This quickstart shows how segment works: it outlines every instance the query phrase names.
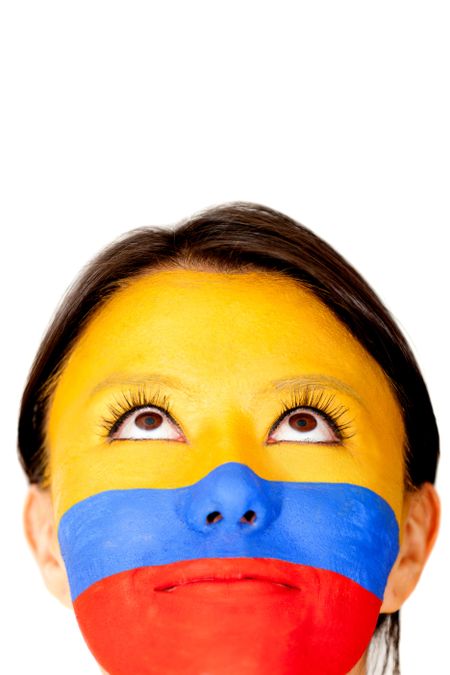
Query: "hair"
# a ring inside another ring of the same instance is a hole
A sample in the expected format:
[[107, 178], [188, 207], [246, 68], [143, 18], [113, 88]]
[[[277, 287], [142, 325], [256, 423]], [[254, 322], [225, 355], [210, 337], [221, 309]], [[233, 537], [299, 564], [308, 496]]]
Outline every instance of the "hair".
[[[172, 227], [140, 227], [126, 232], [111, 243], [86, 264], [60, 301], [33, 361], [22, 397], [18, 428], [18, 445], [19, 459], [30, 483], [37, 483], [43, 490], [49, 486], [46, 422], [52, 394], [71, 351], [91, 318], [114, 293], [135, 279], [157, 269], [194, 269], [224, 272], [241, 272], [258, 270], [280, 272], [310, 289], [336, 316], [382, 368], [393, 391], [401, 411], [405, 429], [404, 458], [404, 490], [416, 490], [426, 481], [435, 482], [439, 453], [439, 434], [428, 391], [412, 351], [389, 311], [359, 273], [327, 243], [307, 228], [280, 212], [258, 204], [243, 202], [231, 202], [204, 210]], [[394, 673], [399, 673], [400, 612], [379, 615], [371, 645], [375, 642], [385, 651], [382, 672], [386, 672], [388, 662], [392, 660]]]

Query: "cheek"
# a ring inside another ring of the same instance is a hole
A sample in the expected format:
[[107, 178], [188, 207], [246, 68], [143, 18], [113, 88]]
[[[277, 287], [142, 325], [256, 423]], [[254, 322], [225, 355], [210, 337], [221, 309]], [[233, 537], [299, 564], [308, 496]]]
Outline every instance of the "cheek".
[[[398, 551], [398, 525], [392, 509], [378, 494], [361, 486], [339, 483], [305, 483], [265, 481], [241, 464], [223, 464], [193, 486], [171, 490], [164, 489], [112, 490], [95, 494], [71, 507], [60, 520], [59, 538], [70, 581], [76, 615], [85, 639], [97, 660], [111, 675], [138, 675], [211, 672], [218, 675], [236, 671], [245, 675], [301, 672], [307, 675], [343, 675], [357, 663], [370, 642], [380, 609], [387, 578]], [[255, 523], [243, 522], [237, 517], [251, 508], [256, 515]], [[222, 518], [209, 525], [205, 516], [218, 510]]]

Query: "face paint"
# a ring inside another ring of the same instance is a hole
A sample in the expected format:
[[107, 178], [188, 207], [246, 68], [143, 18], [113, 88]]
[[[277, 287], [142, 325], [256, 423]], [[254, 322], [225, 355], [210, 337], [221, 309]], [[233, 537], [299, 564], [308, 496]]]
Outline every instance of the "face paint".
[[399, 409], [381, 368], [322, 303], [288, 277], [261, 272], [234, 274], [174, 270], [151, 273], [117, 292], [91, 321], [65, 365], [50, 406], [48, 424], [51, 487], [61, 549], [67, 569], [76, 616], [89, 648], [109, 675], [149, 675], [153, 673], [269, 674], [290, 673], [344, 675], [356, 664], [368, 646], [375, 627], [389, 573], [398, 551], [403, 499], [403, 425]]

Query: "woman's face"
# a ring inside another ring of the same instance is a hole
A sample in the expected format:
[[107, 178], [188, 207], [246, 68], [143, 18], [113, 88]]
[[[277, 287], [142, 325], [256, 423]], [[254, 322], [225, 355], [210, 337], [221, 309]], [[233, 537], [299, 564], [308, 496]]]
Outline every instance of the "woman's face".
[[154, 271], [117, 292], [93, 318], [74, 349], [57, 384], [48, 415], [51, 490], [61, 550], [67, 570], [75, 612], [83, 635], [99, 664], [112, 675], [163, 673], [317, 674], [343, 675], [357, 663], [371, 641], [388, 575], [397, 555], [403, 504], [403, 457], [404, 429], [399, 409], [382, 370], [326, 307], [308, 291], [281, 274], [258, 272], [228, 274], [189, 270]]

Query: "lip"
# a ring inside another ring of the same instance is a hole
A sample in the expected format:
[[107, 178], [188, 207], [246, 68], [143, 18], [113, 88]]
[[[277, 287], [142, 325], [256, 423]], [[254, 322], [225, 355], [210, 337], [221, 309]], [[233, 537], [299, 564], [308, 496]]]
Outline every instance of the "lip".
[[267, 559], [253, 559], [249, 558], [237, 559], [224, 559], [186, 561], [182, 568], [178, 567], [164, 576], [154, 588], [154, 591], [168, 593], [187, 586], [203, 584], [208, 585], [228, 585], [232, 584], [245, 585], [273, 585], [292, 591], [299, 591], [300, 587], [295, 582], [294, 575], [290, 575], [286, 569], [286, 563], [280, 565], [277, 560]]

